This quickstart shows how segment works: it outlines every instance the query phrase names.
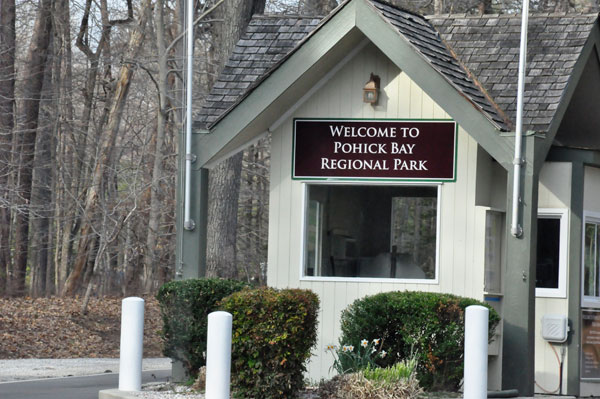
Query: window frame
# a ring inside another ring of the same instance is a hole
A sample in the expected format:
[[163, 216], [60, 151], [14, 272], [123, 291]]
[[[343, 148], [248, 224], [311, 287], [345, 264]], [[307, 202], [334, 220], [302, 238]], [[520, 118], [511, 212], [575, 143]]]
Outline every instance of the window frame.
[[559, 263], [558, 284], [558, 288], [535, 288], [536, 297], [557, 298], [567, 298], [567, 277], [568, 255], [568, 219], [569, 213], [567, 208], [538, 208], [538, 219], [542, 218], [547, 219], [560, 219], [559, 250]]
[[[333, 282], [376, 283], [387, 283], [420, 284], [435, 285], [439, 284], [439, 272], [441, 233], [441, 218], [442, 208], [441, 203], [443, 182], [401, 182], [389, 183], [362, 181], [311, 181], [309, 182], [302, 182], [301, 220], [300, 233], [301, 234], [300, 247], [299, 280], [304, 281]], [[308, 225], [307, 221], [308, 189], [310, 185], [323, 185], [362, 186], [388, 186], [392, 185], [399, 186], [425, 186], [437, 188], [436, 235], [435, 279], [427, 279], [393, 278], [371, 277], [346, 277], [324, 276], [305, 276], [305, 266], [307, 231]]]
[[[584, 210], [583, 217], [581, 243], [581, 305], [584, 308], [600, 308], [600, 296], [588, 296], [584, 294], [585, 284], [585, 237], [586, 224], [589, 222], [596, 224], [600, 227], [600, 212], [588, 211]], [[596, 253], [598, 256], [598, 249]]]

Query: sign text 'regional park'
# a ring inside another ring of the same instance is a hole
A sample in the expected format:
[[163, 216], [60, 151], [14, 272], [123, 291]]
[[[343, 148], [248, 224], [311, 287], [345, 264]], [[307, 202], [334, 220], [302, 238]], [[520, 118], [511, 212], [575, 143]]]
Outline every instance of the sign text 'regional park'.
[[455, 181], [456, 143], [456, 123], [452, 121], [428, 121], [364, 120], [330, 120], [294, 119], [293, 179], [388, 179], [438, 181]]

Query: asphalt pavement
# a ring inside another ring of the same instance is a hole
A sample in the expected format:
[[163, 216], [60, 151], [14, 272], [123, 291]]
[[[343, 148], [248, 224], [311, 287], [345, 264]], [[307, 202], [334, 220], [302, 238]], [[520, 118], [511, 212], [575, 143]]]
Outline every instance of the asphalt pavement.
[[[51, 378], [13, 382], [0, 383], [0, 399], [98, 399], [98, 394], [99, 390], [118, 388], [118, 373], [107, 373], [98, 375], [56, 378]], [[171, 370], [149, 370], [142, 373], [142, 383], [166, 381], [171, 377]]]

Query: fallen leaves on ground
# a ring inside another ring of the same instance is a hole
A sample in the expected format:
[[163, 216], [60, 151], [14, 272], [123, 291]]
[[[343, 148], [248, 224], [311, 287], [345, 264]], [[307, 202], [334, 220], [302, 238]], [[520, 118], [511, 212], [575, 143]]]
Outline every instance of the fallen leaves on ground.
[[[39, 358], [119, 358], [121, 298], [105, 298], [90, 298], [87, 315], [80, 314], [83, 298], [0, 298], [0, 359]], [[144, 345], [144, 357], [161, 357], [161, 342], [158, 332], [162, 327], [158, 303], [154, 297], [145, 298]]]

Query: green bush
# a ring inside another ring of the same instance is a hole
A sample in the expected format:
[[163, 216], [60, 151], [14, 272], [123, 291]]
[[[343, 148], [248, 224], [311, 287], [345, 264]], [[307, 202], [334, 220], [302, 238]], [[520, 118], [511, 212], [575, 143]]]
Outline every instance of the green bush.
[[[363, 339], [371, 340], [378, 338], [382, 338], [382, 347], [389, 355], [376, 361], [380, 366], [386, 367], [414, 355], [418, 362], [418, 379], [424, 388], [436, 390], [457, 390], [463, 375], [464, 331], [464, 311], [467, 306], [476, 305], [489, 306], [477, 300], [452, 295], [422, 292], [388, 292], [358, 299], [342, 312], [340, 343], [356, 345]], [[489, 328], [491, 338], [499, 320], [499, 315], [490, 307]]]
[[205, 355], [206, 351], [207, 319], [208, 314], [217, 310], [217, 303], [225, 297], [244, 288], [248, 285], [239, 281], [219, 279], [188, 279], [168, 282], [161, 287], [157, 295], [163, 321], [163, 327], [161, 334], [163, 341], [163, 355], [181, 361], [184, 367], [190, 376], [195, 376], [198, 372], [199, 368], [205, 365], [206, 361]]
[[297, 289], [277, 290], [270, 288], [261, 288], [253, 290], [245, 290], [234, 294], [222, 300], [222, 309], [233, 314], [232, 360], [232, 385], [236, 395], [257, 399], [294, 398], [303, 386], [303, 374], [306, 370], [306, 362], [311, 354], [311, 348], [316, 344], [317, 320], [319, 305], [318, 297], [310, 291]]

